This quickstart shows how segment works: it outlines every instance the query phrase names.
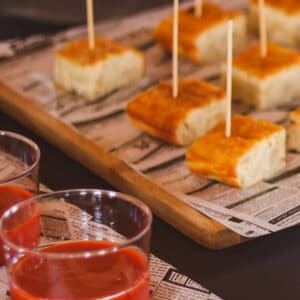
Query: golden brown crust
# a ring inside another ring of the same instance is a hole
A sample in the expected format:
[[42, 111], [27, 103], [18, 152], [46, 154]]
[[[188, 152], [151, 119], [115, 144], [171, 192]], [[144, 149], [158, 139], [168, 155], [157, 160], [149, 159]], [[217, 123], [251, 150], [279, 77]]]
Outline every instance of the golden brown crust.
[[139, 51], [124, 46], [114, 41], [110, 40], [97, 36], [95, 39], [95, 49], [90, 51], [87, 39], [83, 39], [68, 43], [65, 47], [57, 52], [57, 55], [72, 61], [74, 63], [83, 66], [89, 66], [104, 60], [110, 55], [117, 55], [129, 50], [135, 51], [137, 54], [143, 56]]
[[[226, 11], [216, 4], [205, 2], [203, 5], [203, 13], [201, 18], [195, 16], [193, 10], [185, 10], [180, 11], [179, 16], [179, 52], [184, 54], [192, 59], [196, 60], [198, 56], [197, 54], [197, 50], [195, 45], [195, 41], [198, 36], [212, 27], [229, 19], [232, 19], [243, 15], [242, 13], [234, 11]], [[172, 42], [173, 20], [173, 15], [167, 19], [161, 21], [155, 30], [154, 34], [156, 39], [160, 44], [164, 48], [169, 51], [172, 51]]]
[[281, 47], [272, 43], [268, 43], [268, 53], [266, 57], [262, 57], [260, 53], [260, 49], [259, 45], [255, 45], [244, 52], [234, 59], [233, 64], [234, 67], [243, 71], [253, 76], [257, 77], [261, 79], [265, 78], [286, 68], [292, 66], [296, 64], [300, 64], [300, 56], [298, 52], [294, 50]]
[[167, 82], [161, 82], [159, 85], [155, 86], [140, 94], [134, 99], [127, 104], [127, 113], [134, 122], [135, 125], [151, 134], [171, 143], [178, 144], [176, 136], [176, 132], [179, 125], [193, 109], [204, 107], [214, 101], [220, 101], [224, 99], [225, 95], [224, 91], [214, 86], [201, 81], [187, 79], [179, 81], [179, 93], [177, 98], [173, 98], [172, 93], [172, 85]]
[[300, 115], [300, 107], [298, 108], [291, 113], [293, 113], [297, 115]]
[[204, 136], [199, 138], [191, 147], [187, 152], [187, 160], [189, 169], [198, 175], [211, 178], [214, 178], [232, 185], [240, 187], [237, 177], [237, 166], [241, 158], [257, 143], [277, 132], [285, 129], [278, 125], [262, 120], [255, 121], [252, 117], [237, 115], [232, 118], [232, 130], [231, 137], [227, 138], [225, 135], [225, 122], [221, 122], [212, 130]]
[[[279, 9], [283, 11], [285, 13], [291, 15], [298, 14], [300, 11], [300, 1], [298, 0], [265, 0], [266, 5], [268, 5], [277, 9]], [[256, 4], [258, 4], [258, 0], [251, 0], [251, 3]]]
[[295, 110], [291, 112], [290, 113], [290, 118], [291, 120], [295, 120], [300, 118], [300, 107]]

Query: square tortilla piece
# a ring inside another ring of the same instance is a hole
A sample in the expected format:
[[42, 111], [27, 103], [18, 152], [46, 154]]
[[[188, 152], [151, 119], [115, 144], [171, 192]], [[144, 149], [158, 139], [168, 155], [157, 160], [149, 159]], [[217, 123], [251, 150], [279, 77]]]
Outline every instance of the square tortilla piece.
[[187, 79], [179, 81], [179, 91], [177, 99], [172, 97], [172, 83], [162, 82], [159, 85], [155, 86], [140, 94], [127, 104], [127, 112], [134, 125], [152, 135], [173, 144], [180, 145], [189, 145], [198, 137], [204, 134], [213, 127], [220, 121], [225, 119], [226, 94], [223, 90], [210, 84], [200, 81]]
[[298, 152], [300, 152], [300, 108], [299, 108], [295, 110], [291, 112], [290, 111], [289, 117], [288, 136], [288, 149], [290, 150], [294, 150]]
[[113, 41], [105, 39], [101, 37], [96, 37], [94, 51], [90, 50], [88, 44], [88, 40], [80, 40], [69, 43], [62, 49], [57, 52], [55, 58], [55, 72], [54, 76], [56, 84], [68, 91], [73, 91], [87, 99], [92, 101], [109, 93], [116, 89], [127, 85], [142, 77], [144, 70], [144, 57], [142, 53], [134, 49], [123, 46]]
[[[205, 2], [203, 4], [203, 13], [201, 17], [196, 17], [193, 9], [187, 10], [181, 10], [179, 13], [179, 54], [194, 61], [202, 63], [220, 61], [226, 59], [226, 53], [227, 33], [227, 21], [231, 19], [233, 20], [234, 28], [234, 53], [237, 54], [244, 49], [247, 41], [247, 21], [245, 16], [242, 12], [226, 11], [216, 4]], [[162, 47], [168, 51], [172, 52], [173, 28], [173, 15], [171, 17], [160, 22], [155, 31], [155, 38]]]
[[[261, 57], [259, 45], [255, 45], [244, 52], [234, 59], [233, 64], [232, 76], [233, 98], [244, 102], [260, 110], [263, 110], [279, 106], [290, 102], [300, 96], [300, 87], [299, 83], [300, 73], [300, 56], [298, 52], [294, 50], [285, 48], [269, 43], [268, 46], [268, 54], [265, 58]], [[224, 67], [222, 75], [223, 87], [226, 83], [226, 74]]]
[[271, 177], [286, 166], [286, 132], [283, 127], [261, 120], [256, 121], [252, 117], [237, 115], [232, 120], [232, 132], [231, 137], [225, 137], [225, 122], [220, 123], [212, 130], [195, 142], [187, 152], [187, 161], [190, 171], [200, 176], [212, 179], [238, 187], [244, 188], [252, 185], [260, 181]]
[[[277, 43], [283, 46], [291, 47], [295, 47], [300, 45], [300, 0], [265, 0], [265, 8], [266, 20], [267, 32], [268, 38], [272, 41]], [[251, 0], [250, 6], [249, 25], [253, 31], [258, 32], [259, 30], [259, 20], [258, 0]]]

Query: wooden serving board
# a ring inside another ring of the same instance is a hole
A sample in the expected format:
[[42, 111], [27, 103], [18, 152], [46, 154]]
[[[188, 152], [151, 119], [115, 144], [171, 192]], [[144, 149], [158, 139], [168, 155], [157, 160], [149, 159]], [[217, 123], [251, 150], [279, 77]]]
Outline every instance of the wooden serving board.
[[[167, 7], [120, 20], [115, 20], [96, 25], [97, 33], [120, 41], [125, 44], [140, 48], [145, 52], [147, 64], [145, 77], [135, 84], [115, 92], [96, 102], [88, 102], [81, 98], [58, 89], [54, 85], [52, 79], [54, 52], [68, 41], [86, 35], [85, 28], [77, 28], [51, 37], [45, 36], [39, 49], [34, 48], [11, 59], [0, 63], [0, 109], [43, 137], [95, 173], [108, 181], [122, 191], [136, 196], [149, 205], [155, 214], [198, 243], [211, 249], [221, 249], [247, 240], [236, 234], [187, 205], [178, 197], [179, 193], [200, 195], [212, 186], [212, 182], [196, 177], [188, 172], [184, 159], [185, 149], [168, 145], [141, 132], [131, 125], [124, 111], [127, 101], [140, 92], [162, 79], [169, 79], [171, 75], [171, 58], [155, 44], [152, 35], [153, 28], [161, 18], [171, 13], [171, 8]], [[217, 83], [220, 65], [199, 66], [185, 60], [180, 60], [180, 77], [188, 76]], [[272, 121], [281, 121], [287, 112], [273, 111], [268, 115]], [[239, 9], [245, 8], [246, 2], [242, 0], [232, 0], [225, 4]], [[248, 107], [236, 103], [233, 108], [235, 112], [251, 113]]]

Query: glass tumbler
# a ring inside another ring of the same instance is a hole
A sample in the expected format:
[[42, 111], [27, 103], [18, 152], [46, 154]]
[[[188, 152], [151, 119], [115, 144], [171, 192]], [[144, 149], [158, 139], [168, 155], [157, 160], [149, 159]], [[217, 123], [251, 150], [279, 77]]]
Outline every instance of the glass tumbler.
[[144, 300], [149, 299], [149, 250], [152, 216], [148, 207], [140, 201], [130, 196], [115, 192], [99, 190], [71, 190], [52, 193], [36, 197], [15, 205], [5, 212], [0, 221], [0, 232], [3, 240], [11, 295], [13, 300], [35, 300], [39, 299], [56, 300], [84, 300], [117, 299]]
[[[32, 197], [33, 195], [38, 193], [39, 179], [38, 181], [39, 167], [40, 151], [37, 145], [30, 140], [20, 135], [10, 132], [0, 131], [0, 217], [5, 210], [19, 202]], [[0, 239], [0, 265], [4, 265], [4, 257], [2, 243]]]

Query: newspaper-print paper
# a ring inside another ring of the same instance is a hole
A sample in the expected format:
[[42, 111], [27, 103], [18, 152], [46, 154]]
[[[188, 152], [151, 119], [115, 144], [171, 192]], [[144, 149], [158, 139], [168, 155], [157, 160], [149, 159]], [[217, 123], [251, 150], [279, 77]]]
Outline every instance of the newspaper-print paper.
[[[76, 206], [66, 202], [62, 199], [58, 199], [43, 206], [41, 210], [41, 216], [43, 224], [44, 235], [53, 238], [59, 237], [61, 241], [71, 239], [89, 239], [108, 240], [118, 242], [125, 240], [120, 234], [107, 226], [93, 221], [92, 216], [82, 210]], [[151, 254], [150, 259], [150, 275], [151, 279], [150, 286], [150, 291], [151, 299], [156, 300], [168, 300], [172, 299], [185, 300], [222, 300], [220, 298], [196, 282], [192, 280], [177, 269]], [[4, 268], [0, 268], [0, 299], [5, 299], [10, 300], [8, 290], [6, 273]], [[44, 238], [41, 243], [44, 246], [50, 245], [51, 241]], [[64, 239], [61, 239], [63, 235]]]
[[[298, 167], [296, 167], [296, 172], [293, 168], [289, 171], [285, 170], [285, 174], [280, 174], [264, 183], [258, 184], [253, 187], [243, 190], [233, 189], [222, 194], [218, 194], [215, 198], [210, 197], [209, 201], [202, 198], [202, 196], [188, 196], [184, 195], [183, 198], [191, 205], [200, 211], [217, 220], [241, 235], [248, 237], [256, 237], [270, 233], [279, 231], [286, 228], [300, 223], [300, 191], [297, 185]], [[291, 153], [288, 157], [289, 160], [292, 160], [291, 156], [299, 156]], [[210, 189], [215, 188], [211, 185]], [[288, 180], [289, 176], [293, 177]]]
[[[73, 29], [45, 39], [52, 42], [42, 49], [34, 49], [28, 57], [20, 50], [16, 57], [0, 62], [1, 79], [4, 83], [23, 95], [30, 98], [56, 117], [79, 130], [81, 134], [97, 143], [108, 152], [116, 156], [180, 199], [239, 234], [246, 237], [253, 238], [281, 230], [299, 223], [300, 200], [298, 196], [300, 183], [300, 155], [290, 152], [287, 156], [287, 167], [279, 174], [251, 188], [241, 190], [195, 176], [188, 171], [185, 161], [186, 149], [167, 144], [140, 131], [131, 124], [124, 110], [127, 102], [138, 93], [155, 84], [162, 79], [171, 79], [171, 56], [156, 45], [153, 36], [153, 29], [159, 20], [172, 12], [169, 7], [124, 19], [96, 25], [96, 32], [115, 39], [125, 44], [139, 48], [145, 53], [147, 63], [145, 76], [139, 81], [94, 102], [89, 102], [73, 94], [67, 93], [56, 87], [53, 81], [53, 64], [55, 51], [70, 40], [79, 38], [86, 34], [84, 27]], [[300, 105], [300, 99], [279, 108], [259, 113], [239, 102], [234, 102], [233, 112], [246, 114], [282, 125], [287, 123], [288, 112]], [[218, 85], [220, 64], [200, 66], [185, 60], [180, 60], [180, 75], [205, 80]], [[247, 1], [241, 0], [221, 1], [223, 6], [245, 9]]]

